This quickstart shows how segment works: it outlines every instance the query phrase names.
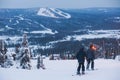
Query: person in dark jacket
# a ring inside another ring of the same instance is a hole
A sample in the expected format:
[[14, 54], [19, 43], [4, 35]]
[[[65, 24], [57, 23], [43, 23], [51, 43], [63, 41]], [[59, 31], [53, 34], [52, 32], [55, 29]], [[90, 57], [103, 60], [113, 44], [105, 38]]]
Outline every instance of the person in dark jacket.
[[87, 68], [85, 69], [89, 70], [89, 66], [91, 62], [91, 69], [94, 70], [94, 63], [95, 55], [94, 51], [95, 53], [94, 46], [95, 45], [91, 44], [90, 47], [87, 52]]
[[86, 54], [85, 50], [84, 52], [84, 47], [81, 47], [79, 51], [77, 52], [76, 57], [78, 61], [78, 65], [79, 64], [77, 68], [77, 74], [80, 74], [80, 70], [82, 67], [82, 74], [85, 74], [85, 66], [84, 65]]

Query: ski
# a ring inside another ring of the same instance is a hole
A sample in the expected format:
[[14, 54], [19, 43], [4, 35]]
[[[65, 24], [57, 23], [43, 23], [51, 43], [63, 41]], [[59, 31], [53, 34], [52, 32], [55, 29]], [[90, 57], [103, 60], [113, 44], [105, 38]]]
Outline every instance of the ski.
[[74, 74], [71, 76], [82, 76], [88, 74], [86, 73], [84, 74]]
[[94, 71], [99, 69], [97, 68], [95, 69], [86, 69], [86, 71]]

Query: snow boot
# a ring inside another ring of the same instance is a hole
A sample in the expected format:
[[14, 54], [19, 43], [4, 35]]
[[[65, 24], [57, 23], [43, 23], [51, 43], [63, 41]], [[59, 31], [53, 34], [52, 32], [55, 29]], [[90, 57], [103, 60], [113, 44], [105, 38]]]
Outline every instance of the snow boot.
[[94, 68], [91, 68], [91, 70], [94, 70]]
[[80, 72], [77, 72], [77, 75], [80, 75]]
[[86, 72], [82, 71], [82, 75], [86, 74], [84, 73]]

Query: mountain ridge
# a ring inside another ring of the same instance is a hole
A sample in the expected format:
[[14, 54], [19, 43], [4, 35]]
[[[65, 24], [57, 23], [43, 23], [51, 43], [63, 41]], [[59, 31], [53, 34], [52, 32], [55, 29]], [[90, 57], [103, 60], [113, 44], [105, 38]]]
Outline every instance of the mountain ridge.
[[[59, 42], [60, 41], [67, 41], [63, 39], [66, 39], [70, 41], [72, 40], [76, 40], [76, 36], [86, 35], [90, 34], [89, 31], [94, 31], [98, 36], [99, 34], [94, 30], [120, 30], [120, 26], [119, 28], [120, 22], [120, 13], [119, 15], [120, 9], [118, 8], [107, 8], [101, 9], [102, 8], [84, 9], [58, 9], [58, 11], [52, 8], [54, 10], [59, 13], [61, 11], [65, 12], [71, 15], [72, 17], [68, 19], [64, 18], [54, 18], [41, 16], [37, 15], [39, 8], [34, 8], [36, 9], [0, 9], [0, 32], [1, 37], [2, 39], [2, 35], [5, 40], [4, 36], [8, 36], [5, 38], [7, 38], [14, 36], [21, 36], [25, 33], [27, 33], [29, 36], [31, 43], [32, 44], [33, 44], [32, 39], [33, 38], [37, 40], [40, 39], [46, 39], [40, 42], [43, 43], [55, 41]], [[112, 38], [116, 38], [115, 36], [118, 34], [114, 34]], [[107, 11], [108, 12], [103, 11], [106, 9]], [[95, 34], [91, 34], [94, 35], [96, 35]], [[119, 35], [119, 31], [118, 32]], [[11, 39], [13, 38], [9, 38]], [[111, 34], [110, 35], [111, 37]]]
[[61, 10], [54, 8], [40, 8], [37, 14], [37, 15], [42, 16], [54, 18], [63, 18], [67, 19], [71, 18], [71, 15], [65, 12], [64, 12]]

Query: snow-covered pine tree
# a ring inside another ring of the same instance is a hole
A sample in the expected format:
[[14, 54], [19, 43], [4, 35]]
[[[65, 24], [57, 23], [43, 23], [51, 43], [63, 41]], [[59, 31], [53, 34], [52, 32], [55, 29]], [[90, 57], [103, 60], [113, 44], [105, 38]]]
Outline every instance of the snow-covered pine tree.
[[17, 53], [13, 56], [15, 56], [15, 60], [19, 60], [21, 54], [20, 51], [20, 44], [16, 44], [15, 49], [15, 53]]
[[7, 49], [6, 48], [3, 40], [0, 40], [0, 63], [1, 67], [5, 67], [5, 64], [4, 64], [6, 60], [6, 55], [5, 55], [7, 51]]
[[9, 67], [13, 66], [13, 58], [12, 53], [8, 53], [7, 51], [6, 55], [5, 68], [9, 68]]
[[6, 41], [0, 40], [0, 66], [6, 68], [9, 66], [9, 67], [13, 65], [13, 61], [12, 54], [10, 57], [10, 53], [7, 53], [7, 50], [5, 42]]
[[24, 34], [23, 37], [20, 49], [18, 49], [18, 53], [15, 55], [19, 55], [17, 56], [19, 61], [20, 61], [20, 67], [24, 69], [31, 69], [30, 58], [31, 60], [30, 56], [31, 57], [30, 49], [28, 45], [27, 34]]
[[28, 45], [27, 34], [24, 34], [23, 36], [22, 43], [22, 47], [28, 47]]
[[16, 58], [17, 68], [30, 69], [31, 69], [30, 58], [31, 60], [31, 54], [30, 49], [28, 45], [28, 43], [27, 34], [24, 34], [23, 37], [21, 44], [16, 45], [15, 51], [16, 53]]
[[37, 69], [41, 69], [39, 68], [45, 69], [44, 62], [43, 64], [43, 59], [41, 54], [39, 54], [37, 60]]

